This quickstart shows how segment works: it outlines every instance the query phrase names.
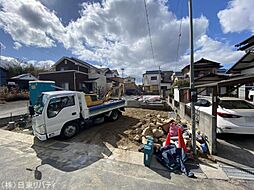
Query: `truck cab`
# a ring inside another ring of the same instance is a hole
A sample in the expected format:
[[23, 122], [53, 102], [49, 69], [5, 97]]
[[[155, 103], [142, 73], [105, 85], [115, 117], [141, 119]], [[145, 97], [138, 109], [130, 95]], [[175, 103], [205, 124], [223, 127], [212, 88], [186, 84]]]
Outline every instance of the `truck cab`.
[[[80, 107], [78, 97], [76, 93], [72, 92], [65, 91], [64, 93], [58, 93], [58, 91], [54, 91], [52, 92], [42, 93], [34, 107], [35, 115], [33, 118], [33, 129], [36, 136], [41, 140], [45, 140], [50, 137], [57, 136], [61, 134], [62, 127], [69, 123], [67, 122], [78, 123], [80, 117], [79, 113]], [[71, 135], [75, 132], [75, 126], [69, 126], [69, 130], [65, 131]]]

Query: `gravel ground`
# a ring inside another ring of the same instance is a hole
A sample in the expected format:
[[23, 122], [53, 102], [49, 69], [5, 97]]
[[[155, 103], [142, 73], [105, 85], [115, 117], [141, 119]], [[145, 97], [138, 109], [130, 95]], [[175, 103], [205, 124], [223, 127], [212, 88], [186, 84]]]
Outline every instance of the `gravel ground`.
[[137, 151], [138, 147], [141, 144], [133, 140], [133, 135], [129, 133], [134, 129], [130, 129], [139, 122], [146, 117], [147, 114], [157, 115], [161, 115], [161, 117], [167, 117], [168, 113], [164, 111], [160, 111], [144, 109], [134, 108], [126, 108], [122, 116], [117, 121], [113, 122], [105, 122], [99, 125], [93, 126], [84, 130], [74, 138], [69, 140], [73, 142], [82, 142], [92, 144], [102, 145], [106, 143], [110, 144], [114, 147], [122, 149]]

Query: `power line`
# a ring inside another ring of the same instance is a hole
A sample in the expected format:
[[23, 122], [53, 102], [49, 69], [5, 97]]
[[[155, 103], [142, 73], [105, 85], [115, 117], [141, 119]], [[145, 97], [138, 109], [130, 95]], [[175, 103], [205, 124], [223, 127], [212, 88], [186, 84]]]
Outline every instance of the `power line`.
[[149, 37], [150, 41], [151, 50], [152, 52], [152, 56], [154, 64], [155, 66], [155, 61], [154, 50], [152, 42], [151, 32], [150, 27], [149, 19], [148, 15], [147, 6], [146, 0], [144, 0], [144, 4], [146, 17], [147, 24]]
[[177, 62], [179, 58], [179, 52], [180, 48], [181, 38], [182, 33], [181, 32], [182, 25], [182, 21], [181, 19], [179, 32], [178, 41], [177, 48], [176, 61], [176, 65], [175, 70], [177, 70]]
[[[179, 29], [178, 40], [177, 49], [176, 58], [175, 71], [177, 71], [178, 67], [177, 68], [178, 64], [177, 64], [179, 57], [180, 45], [181, 41], [182, 31], [182, 24], [183, 18], [182, 20], [183, 10], [183, 2], [181, 5], [180, 16], [181, 14], [181, 19]], [[180, 4], [177, 4], [177, 8], [178, 10], [178, 5]], [[178, 3], [181, 1], [182, 0], [179, 0]]]

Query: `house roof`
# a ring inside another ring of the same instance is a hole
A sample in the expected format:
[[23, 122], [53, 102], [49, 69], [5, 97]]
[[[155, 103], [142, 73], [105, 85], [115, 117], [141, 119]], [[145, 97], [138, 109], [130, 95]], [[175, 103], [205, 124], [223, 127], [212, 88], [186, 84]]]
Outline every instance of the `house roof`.
[[171, 75], [175, 72], [171, 71], [162, 71], [162, 74], [167, 74]]
[[252, 35], [252, 36], [243, 41], [238, 44], [237, 44], [234, 46], [239, 48], [236, 50], [245, 50], [250, 47], [254, 45], [254, 35]]
[[[207, 59], [201, 58], [201, 59], [195, 62], [194, 63], [194, 68], [201, 68], [214, 67], [219, 68], [223, 67], [221, 65], [221, 63], [213, 61]], [[185, 69], [189, 69], [190, 65], [186, 65], [182, 70], [183, 72]]]
[[23, 74], [16, 76], [15, 76], [10, 79], [15, 80], [25, 80], [29, 81], [34, 80], [38, 80], [36, 77], [29, 73], [25, 73], [27, 74]]
[[119, 77], [114, 77], [110, 79], [113, 81], [123, 83], [123, 78]]
[[246, 69], [253, 68], [254, 66], [254, 52], [251, 52], [251, 51], [247, 53], [236, 62], [226, 73], [232, 73], [239, 72]]
[[115, 70], [111, 70], [112, 72], [117, 74], [118, 76], [119, 74], [117, 69], [113, 69]]
[[147, 72], [143, 74], [159, 74], [163, 72], [160, 70], [152, 70], [150, 71], [145, 71]]
[[213, 77], [218, 79], [221, 80], [227, 79], [231, 77], [231, 75], [219, 73], [215, 74], [216, 73], [209, 73], [205, 75], [197, 78], [196, 77], [195, 81], [205, 80], [205, 78], [212, 78]]
[[171, 75], [178, 76], [183, 76], [183, 73], [181, 71], [177, 71], [175, 72]]
[[93, 68], [97, 70], [98, 70], [100, 69], [88, 63], [77, 58], [69, 57], [64, 56], [58, 60], [54, 65], [55, 66], [62, 62], [62, 61], [66, 59], [72, 62], [74, 62], [74, 63], [79, 65], [80, 66], [84, 67]]
[[105, 72], [106, 71], [111, 69], [108, 68], [100, 68], [100, 70]]
[[105, 73], [110, 74], [117, 73], [115, 74], [119, 75], [118, 71], [116, 69], [112, 70], [109, 68], [101, 68], [99, 69]]
[[63, 71], [52, 71], [39, 73], [39, 77], [41, 75], [48, 74], [61, 73], [65, 73], [72, 72], [79, 73], [87, 75], [88, 74], [80, 71], [74, 70], [65, 70]]

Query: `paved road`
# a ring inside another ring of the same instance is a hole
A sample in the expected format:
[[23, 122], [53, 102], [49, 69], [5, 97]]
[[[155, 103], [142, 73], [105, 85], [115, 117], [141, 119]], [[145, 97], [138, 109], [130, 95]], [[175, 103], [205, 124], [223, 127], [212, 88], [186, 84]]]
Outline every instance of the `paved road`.
[[186, 176], [167, 172], [166, 170], [152, 169], [145, 167], [141, 164], [143, 158], [140, 153], [111, 148], [104, 146], [92, 145], [92, 144], [61, 142], [54, 140], [50, 140], [46, 142], [39, 142], [31, 136], [23, 134], [0, 130], [1, 134], [0, 139], [0, 153], [1, 151], [0, 162], [1, 169], [0, 176], [0, 189], [6, 189], [11, 186], [14, 187], [9, 189], [22, 189], [30, 187], [34, 189], [119, 189], [198, 189], [251, 189], [254, 183], [250, 181], [231, 181], [202, 178], [194, 179], [187, 178]]
[[28, 101], [24, 100], [26, 101], [21, 101], [7, 102], [4, 104], [0, 104], [0, 118], [10, 117], [11, 113], [13, 115], [11, 116], [21, 115], [27, 113], [28, 113], [28, 109], [27, 104], [28, 106]]
[[227, 174], [229, 176], [232, 178], [243, 178], [241, 177], [248, 178], [254, 180], [254, 135], [250, 135], [228, 134], [219, 134], [218, 137], [217, 141], [218, 155], [216, 156], [217, 160], [221, 163], [221, 166]]

